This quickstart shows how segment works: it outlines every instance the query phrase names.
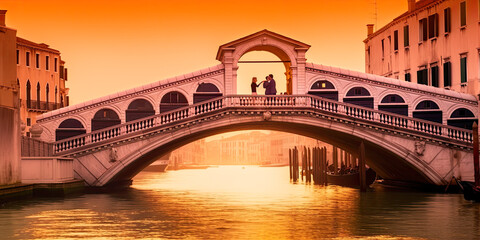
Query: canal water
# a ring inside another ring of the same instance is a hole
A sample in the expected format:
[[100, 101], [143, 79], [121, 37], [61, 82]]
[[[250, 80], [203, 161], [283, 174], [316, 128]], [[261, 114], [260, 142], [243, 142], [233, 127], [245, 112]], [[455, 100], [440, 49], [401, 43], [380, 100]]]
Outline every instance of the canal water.
[[165, 173], [143, 172], [136, 176], [130, 189], [118, 193], [90, 194], [74, 197], [47, 199], [34, 199], [6, 204], [0, 207], [0, 239], [213, 239], [480, 239], [480, 205], [463, 200], [462, 195], [451, 195], [411, 192], [396, 192], [380, 190], [361, 194], [357, 189], [334, 186], [328, 187], [289, 183], [288, 167], [268, 168], [253, 166], [222, 166], [202, 170], [192, 170], [170, 171]]

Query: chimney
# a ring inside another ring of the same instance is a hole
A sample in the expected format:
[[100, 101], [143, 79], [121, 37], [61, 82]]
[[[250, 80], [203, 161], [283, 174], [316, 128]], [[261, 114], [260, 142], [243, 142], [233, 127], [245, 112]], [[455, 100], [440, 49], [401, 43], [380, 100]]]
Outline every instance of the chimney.
[[374, 29], [374, 24], [367, 24], [367, 37], [371, 35], [372, 33], [373, 35]]
[[408, 0], [408, 11], [410, 12], [415, 10], [416, 0]]
[[7, 10], [0, 10], [0, 26], [6, 26], [5, 21], [5, 17]]

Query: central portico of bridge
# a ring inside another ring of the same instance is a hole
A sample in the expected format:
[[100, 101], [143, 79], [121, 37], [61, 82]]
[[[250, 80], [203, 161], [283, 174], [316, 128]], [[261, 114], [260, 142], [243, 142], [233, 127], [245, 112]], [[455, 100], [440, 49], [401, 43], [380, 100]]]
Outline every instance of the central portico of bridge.
[[[477, 119], [478, 102], [474, 96], [428, 86], [327, 66], [307, 63], [305, 56], [309, 45], [267, 30], [264, 30], [220, 46], [216, 57], [222, 64], [202, 70], [142, 86], [43, 114], [37, 120], [38, 126], [32, 128], [42, 140], [55, 143], [55, 155], [73, 157], [75, 175], [91, 186], [104, 186], [130, 179], [160, 156], [180, 146], [201, 138], [224, 132], [249, 129], [279, 130], [313, 137], [334, 145], [355, 154], [361, 141], [365, 142], [367, 153], [367, 163], [384, 178], [389, 179], [439, 185], [445, 185], [454, 175], [468, 181], [473, 179], [473, 169], [471, 144], [472, 140], [471, 124]], [[238, 64], [241, 57], [250, 51], [267, 51], [277, 56], [285, 67], [287, 95], [273, 96], [257, 96], [237, 95], [236, 87]]]

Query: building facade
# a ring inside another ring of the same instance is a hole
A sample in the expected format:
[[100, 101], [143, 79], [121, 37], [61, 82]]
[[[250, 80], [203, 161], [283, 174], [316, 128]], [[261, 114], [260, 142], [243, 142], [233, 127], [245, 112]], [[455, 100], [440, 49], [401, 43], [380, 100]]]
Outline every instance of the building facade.
[[6, 27], [5, 20], [6, 10], [0, 10], [0, 144], [1, 148], [0, 161], [0, 185], [5, 185], [18, 183], [21, 179], [20, 162], [20, 111], [18, 91], [18, 86], [16, 82], [15, 54], [16, 30]]
[[67, 70], [64, 66], [65, 62], [61, 60], [61, 55], [59, 51], [51, 48], [47, 44], [41, 43], [35, 43], [19, 37], [16, 37], [16, 58], [17, 80], [20, 91], [21, 121], [26, 124], [25, 135], [30, 137], [30, 128], [35, 124], [37, 116], [48, 111], [54, 110], [69, 105], [68, 90], [65, 85], [67, 78]]
[[364, 40], [365, 46], [365, 72], [436, 87], [449, 89], [464, 93], [476, 95], [480, 93], [480, 0], [408, 0], [408, 11], [396, 18], [385, 26], [374, 32], [372, 24], [368, 25], [368, 37]]

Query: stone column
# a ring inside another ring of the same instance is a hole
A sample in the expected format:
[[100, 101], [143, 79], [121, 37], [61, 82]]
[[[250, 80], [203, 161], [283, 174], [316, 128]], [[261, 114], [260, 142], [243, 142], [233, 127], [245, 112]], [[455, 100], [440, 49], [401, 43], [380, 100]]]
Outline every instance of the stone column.
[[237, 71], [238, 67], [234, 65], [233, 50], [234, 52], [235, 48], [226, 48], [225, 50], [222, 62], [224, 64], [225, 74], [224, 72], [224, 77], [225, 95], [236, 94], [236, 83]]

